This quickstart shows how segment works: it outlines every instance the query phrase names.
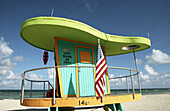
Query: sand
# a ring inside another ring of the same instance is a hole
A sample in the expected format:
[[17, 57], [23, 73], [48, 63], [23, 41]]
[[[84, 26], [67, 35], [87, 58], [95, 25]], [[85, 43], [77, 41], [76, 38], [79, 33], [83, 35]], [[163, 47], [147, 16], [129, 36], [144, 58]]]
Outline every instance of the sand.
[[[162, 94], [158, 95], [144, 95], [142, 98], [142, 100], [133, 102], [124, 103], [122, 104], [124, 111], [170, 111], [170, 94]], [[26, 107], [22, 106], [19, 104], [19, 100], [0, 100], [0, 111], [47, 111], [47, 108], [42, 108], [30, 107]], [[97, 108], [99, 109], [88, 109], [88, 111], [105, 111], [101, 108]]]

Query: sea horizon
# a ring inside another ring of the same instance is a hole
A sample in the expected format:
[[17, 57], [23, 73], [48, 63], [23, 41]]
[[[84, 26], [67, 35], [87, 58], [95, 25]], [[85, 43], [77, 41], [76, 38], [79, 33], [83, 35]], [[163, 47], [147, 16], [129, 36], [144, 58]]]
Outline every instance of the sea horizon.
[[[0, 100], [9, 99], [20, 99], [21, 94], [21, 90], [19, 89], [0, 89]], [[170, 94], [170, 88], [142, 88], [141, 91], [142, 91], [142, 95], [148, 95], [163, 94]], [[35, 98], [43, 98], [43, 90], [35, 89], [36, 90], [32, 90], [32, 97]], [[116, 94], [128, 93], [127, 89], [111, 89], [111, 93]], [[24, 97], [30, 98], [30, 90], [28, 89], [29, 90], [25, 90]], [[135, 93], [139, 93], [140, 92], [139, 89], [135, 89]], [[132, 89], [129, 89], [129, 94], [132, 94]], [[45, 90], [45, 96], [46, 94], [48, 91], [49, 90]]]

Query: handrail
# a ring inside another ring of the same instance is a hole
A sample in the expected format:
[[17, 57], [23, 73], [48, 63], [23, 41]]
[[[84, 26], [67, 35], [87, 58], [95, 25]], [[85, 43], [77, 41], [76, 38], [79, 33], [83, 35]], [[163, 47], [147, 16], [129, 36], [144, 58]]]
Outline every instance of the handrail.
[[[111, 79], [118, 79], [127, 77], [131, 77], [131, 75], [127, 75], [129, 76], [124, 76], [118, 77], [108, 78]], [[132, 76], [138, 75], [138, 73], [134, 74]]]
[[[49, 66], [51, 67], [46, 67], [36, 68], [24, 71], [22, 74], [22, 81], [21, 92], [21, 96], [22, 102], [23, 104], [24, 94], [24, 80], [30, 81], [33, 82], [48, 82], [51, 86], [51, 87], [55, 88], [55, 72], [55, 68], [60, 68], [75, 67], [73, 68], [81, 67], [85, 67], [83, 68], [88, 67], [95, 68], [95, 66]], [[53, 79], [53, 83], [54, 85], [52, 86], [49, 81], [34, 80], [26, 79], [25, 77], [25, 73], [37, 70], [45, 69], [49, 69], [50, 68], [54, 68], [54, 72], [53, 77], [54, 77]], [[118, 77], [110, 78], [108, 79], [115, 79], [126, 78], [127, 85], [128, 91], [129, 94], [129, 91], [127, 79], [129, 77], [131, 77], [131, 81], [133, 92], [133, 98], [135, 98], [135, 95], [133, 83], [133, 79], [132, 77], [136, 75], [139, 76], [139, 72], [136, 70], [128, 68], [116, 67], [108, 66], [108, 68], [115, 69], [128, 70], [130, 71], [130, 75]], [[53, 91], [53, 104], [55, 104], [55, 89]], [[132, 71], [136, 72], [138, 73], [133, 74], [132, 75]]]
[[136, 70], [128, 68], [116, 67], [108, 66], [108, 68], [116, 69], [129, 70], [136, 72], [139, 72]]
[[[74, 68], [79, 67], [93, 67], [94, 68], [96, 66], [49, 66], [51, 67], [46, 67], [36, 68], [25, 71], [24, 72], [24, 73], [33, 71], [38, 70], [44, 69], [55, 68], [68, 67], [76, 67]], [[108, 68], [117, 69], [127, 70], [131, 70], [137, 72], [139, 71], [132, 69], [128, 68], [116, 67], [108, 66]]]
[[46, 79], [46, 81], [34, 80], [26, 79], [25, 77], [25, 80], [32, 82], [48, 82], [52, 88], [53, 88], [52, 84], [48, 81]]

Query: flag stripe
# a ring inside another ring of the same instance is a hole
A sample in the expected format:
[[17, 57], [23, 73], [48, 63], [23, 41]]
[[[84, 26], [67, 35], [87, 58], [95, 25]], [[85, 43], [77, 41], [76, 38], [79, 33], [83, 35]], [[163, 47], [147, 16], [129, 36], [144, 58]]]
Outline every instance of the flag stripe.
[[103, 56], [96, 64], [96, 68], [97, 67], [100, 65], [98, 64], [102, 62], [100, 61], [104, 60], [104, 58]]
[[103, 69], [101, 69], [101, 73], [100, 71], [96, 76], [96, 81], [95, 79], [96, 83], [105, 72], [107, 70], [107, 66], [105, 65]]
[[105, 89], [105, 75], [104, 75], [107, 69], [107, 65], [103, 54], [99, 41], [98, 43], [98, 49], [97, 54], [98, 52], [97, 57], [96, 70], [95, 85], [95, 90], [99, 97], [102, 97], [104, 95]]
[[96, 73], [101, 69], [104, 64], [105, 66], [105, 60], [104, 59], [98, 64], [100, 65], [96, 67]]

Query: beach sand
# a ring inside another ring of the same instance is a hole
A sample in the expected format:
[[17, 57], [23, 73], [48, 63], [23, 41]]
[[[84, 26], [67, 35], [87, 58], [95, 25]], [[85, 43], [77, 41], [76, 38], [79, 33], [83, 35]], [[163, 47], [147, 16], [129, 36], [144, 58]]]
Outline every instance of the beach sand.
[[[158, 95], [146, 95], [142, 96], [142, 100], [133, 102], [124, 103], [122, 104], [124, 111], [170, 111], [170, 94], [162, 94]], [[41, 108], [29, 107], [25, 107], [20, 105], [19, 100], [0, 100], [0, 111], [47, 111], [47, 108]], [[97, 109], [88, 109], [88, 111], [104, 111], [103, 108], [99, 108]], [[87, 110], [82, 110], [85, 111]]]

